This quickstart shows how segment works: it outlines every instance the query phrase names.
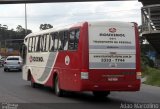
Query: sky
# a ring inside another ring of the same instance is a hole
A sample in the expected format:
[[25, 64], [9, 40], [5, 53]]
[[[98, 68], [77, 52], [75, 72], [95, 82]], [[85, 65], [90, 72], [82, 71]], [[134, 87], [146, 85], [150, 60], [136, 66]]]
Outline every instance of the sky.
[[[26, 5], [27, 15], [27, 28], [32, 30], [33, 32], [40, 31], [39, 26], [40, 28], [40, 24], [46, 24], [44, 23], [50, 24], [54, 27], [53, 28], [57, 26], [61, 26], [78, 22], [89, 21], [94, 21], [98, 20], [107, 21], [118, 21], [133, 22], [137, 22], [139, 26], [141, 23], [141, 9], [142, 5], [140, 2], [136, 1], [106, 1], [104, 2], [78, 2], [58, 3], [40, 3], [28, 4]], [[3, 25], [7, 25], [8, 29], [12, 29], [16, 30], [17, 25], [21, 25], [24, 29], [25, 27], [25, 4], [0, 4], [0, 24]]]

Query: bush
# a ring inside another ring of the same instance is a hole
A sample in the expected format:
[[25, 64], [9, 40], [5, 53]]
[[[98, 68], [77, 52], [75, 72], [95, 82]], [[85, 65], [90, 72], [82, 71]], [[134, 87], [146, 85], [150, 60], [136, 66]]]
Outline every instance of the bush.
[[146, 67], [145, 72], [144, 70], [143, 75], [147, 77], [146, 81], [143, 83], [156, 86], [160, 86], [160, 70], [158, 69], [153, 68], [149, 67]]
[[143, 54], [141, 54], [141, 63], [142, 67], [145, 66], [147, 66], [154, 67], [154, 63], [153, 60], [152, 60], [147, 56]]

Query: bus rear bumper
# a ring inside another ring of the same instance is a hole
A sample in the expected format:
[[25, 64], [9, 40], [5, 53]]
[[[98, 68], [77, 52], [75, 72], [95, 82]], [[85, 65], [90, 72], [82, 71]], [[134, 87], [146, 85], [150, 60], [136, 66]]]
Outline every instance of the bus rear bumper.
[[97, 83], [99, 82], [95, 83], [97, 82], [85, 81], [86, 80], [82, 81], [81, 88], [80, 90], [83, 91], [139, 91], [140, 89], [141, 81], [139, 80], [132, 81], [126, 82], [128, 81], [120, 82], [101, 82]]

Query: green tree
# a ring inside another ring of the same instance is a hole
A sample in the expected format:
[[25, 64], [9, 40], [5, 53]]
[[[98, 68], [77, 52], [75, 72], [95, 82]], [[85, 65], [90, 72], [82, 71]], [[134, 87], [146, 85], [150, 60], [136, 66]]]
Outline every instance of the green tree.
[[143, 72], [145, 70], [147, 66], [154, 67], [154, 63], [153, 60], [150, 59], [147, 55], [147, 53], [151, 51], [155, 51], [153, 47], [152, 47], [150, 43], [146, 43], [146, 39], [142, 34], [143, 30], [142, 32], [142, 26], [140, 25], [139, 27], [138, 25], [139, 37], [141, 49], [141, 67]]
[[17, 32], [21, 32], [24, 31], [24, 27], [23, 29], [21, 25], [18, 25], [16, 29]]
[[22, 39], [27, 35], [33, 31], [28, 29], [27, 28], [27, 32], [21, 25], [18, 25], [16, 29], [16, 32], [17, 34], [15, 38], [19, 39], [17, 38]]
[[41, 29], [39, 30], [45, 30], [51, 28], [52, 28], [54, 27], [50, 24], [41, 24], [39, 28]]

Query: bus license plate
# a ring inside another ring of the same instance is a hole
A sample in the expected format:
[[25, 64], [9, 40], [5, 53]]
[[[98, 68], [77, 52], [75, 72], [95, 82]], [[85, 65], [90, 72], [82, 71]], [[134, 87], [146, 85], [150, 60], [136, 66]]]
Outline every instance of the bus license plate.
[[108, 78], [108, 81], [118, 81], [118, 78], [114, 77], [110, 78]]

